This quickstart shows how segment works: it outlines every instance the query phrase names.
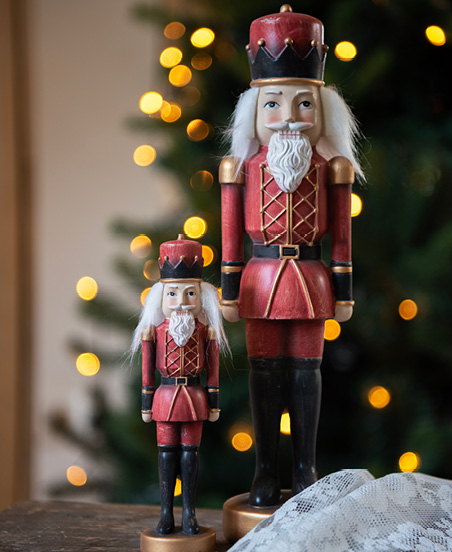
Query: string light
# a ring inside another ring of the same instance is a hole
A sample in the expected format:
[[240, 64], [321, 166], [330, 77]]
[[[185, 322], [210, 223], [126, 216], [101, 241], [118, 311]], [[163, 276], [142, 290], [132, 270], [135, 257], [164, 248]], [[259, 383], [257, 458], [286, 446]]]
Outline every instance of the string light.
[[85, 470], [79, 466], [73, 465], [68, 468], [66, 472], [66, 476], [69, 483], [75, 486], [82, 486], [86, 484], [87, 480], [87, 476]]
[[253, 441], [251, 437], [248, 433], [244, 432], [237, 432], [232, 438], [231, 442], [234, 449], [240, 452], [244, 452], [250, 449], [253, 443]]
[[184, 224], [184, 232], [187, 237], [194, 239], [200, 238], [204, 236], [207, 231], [207, 224], [205, 220], [198, 216], [194, 216], [187, 219]]
[[179, 48], [173, 47], [168, 47], [162, 51], [161, 55], [159, 60], [161, 65], [166, 68], [171, 68], [177, 65], [181, 62], [183, 56], [182, 52]]
[[334, 53], [335, 53], [336, 57], [342, 61], [350, 61], [355, 58], [357, 54], [357, 50], [355, 46], [350, 42], [346, 41], [342, 41], [336, 45]]
[[198, 53], [192, 58], [191, 63], [192, 67], [197, 70], [204, 70], [210, 67], [212, 63], [212, 58], [209, 54], [203, 53]]
[[190, 122], [187, 126], [187, 134], [189, 138], [193, 141], [202, 141], [208, 136], [209, 132], [209, 127], [206, 122], [200, 119], [195, 119]]
[[164, 31], [164, 35], [166, 38], [175, 40], [181, 38], [185, 32], [186, 28], [185, 27], [182, 23], [178, 22], [175, 21], [170, 23], [165, 27]]
[[372, 407], [378, 409], [382, 409], [386, 407], [389, 403], [391, 399], [391, 395], [387, 389], [381, 386], [375, 386], [369, 391], [368, 396], [368, 400]]
[[204, 261], [204, 267], [209, 266], [213, 261], [215, 257], [215, 255], [214, 251], [211, 247], [206, 245], [202, 245], [202, 254]]
[[358, 216], [361, 213], [362, 209], [362, 200], [357, 194], [353, 193], [351, 195], [351, 216], [354, 217]]
[[399, 459], [399, 467], [402, 472], [413, 472], [420, 468], [421, 460], [419, 455], [413, 452], [405, 452]]
[[79, 297], [86, 301], [90, 301], [96, 297], [98, 292], [98, 286], [96, 281], [90, 277], [86, 276], [79, 279], [76, 285], [76, 291]]
[[199, 48], [203, 48], [208, 46], [214, 41], [215, 37], [214, 33], [211, 29], [203, 27], [197, 30], [192, 34], [190, 39], [193, 46]]
[[133, 155], [133, 159], [136, 164], [140, 166], [148, 166], [153, 163], [156, 158], [156, 149], [149, 145], [141, 145], [135, 149]]
[[329, 341], [330, 341], [334, 340], [338, 338], [341, 332], [341, 327], [339, 323], [335, 320], [333, 319], [327, 319], [325, 322], [324, 334], [324, 338]]
[[150, 91], [142, 95], [139, 101], [139, 107], [142, 112], [148, 114], [152, 114], [157, 112], [161, 108], [163, 100], [162, 96], [158, 93], [154, 91]]
[[170, 70], [168, 77], [169, 80], [172, 85], [178, 87], [182, 87], [186, 85], [191, 81], [192, 75], [191, 70], [187, 66], [183, 65], [177, 65]]
[[79, 373], [84, 376], [92, 376], [98, 373], [100, 366], [100, 362], [98, 358], [95, 354], [91, 353], [82, 353], [77, 357], [76, 362], [76, 367]]
[[163, 121], [169, 123], [174, 122], [180, 118], [182, 114], [182, 111], [179, 105], [175, 103], [164, 102], [160, 111], [160, 115]]
[[430, 43], [436, 46], [443, 46], [446, 42], [446, 36], [444, 31], [441, 27], [432, 25], [425, 30], [425, 34]]
[[158, 280], [160, 277], [160, 272], [158, 262], [155, 260], [148, 260], [145, 264], [144, 266], [143, 273], [145, 277], [149, 280]]
[[151, 287], [148, 287], [144, 289], [140, 295], [140, 302], [143, 307], [144, 305], [148, 294], [151, 289]]
[[280, 424], [280, 431], [281, 433], [286, 435], [290, 435], [291, 431], [290, 420], [290, 416], [288, 412], [286, 412], [282, 414]]
[[200, 191], [206, 191], [210, 189], [214, 181], [213, 175], [208, 171], [204, 170], [200, 170], [193, 174], [190, 180], [190, 184], [193, 189]]
[[402, 319], [407, 320], [411, 320], [415, 318], [418, 312], [418, 308], [416, 303], [413, 300], [407, 299], [400, 303], [398, 311]]
[[132, 239], [130, 246], [130, 250], [136, 257], [141, 258], [145, 258], [150, 254], [152, 245], [150, 238], [143, 234], [141, 234]]

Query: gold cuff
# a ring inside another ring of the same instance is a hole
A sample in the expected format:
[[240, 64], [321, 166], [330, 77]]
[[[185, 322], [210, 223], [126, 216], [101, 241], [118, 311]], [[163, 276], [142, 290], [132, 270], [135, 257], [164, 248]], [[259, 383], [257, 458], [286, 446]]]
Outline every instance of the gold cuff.
[[221, 409], [217, 408], [212, 408], [214, 409], [209, 409], [209, 411], [213, 413], [217, 412], [221, 412]]
[[238, 306], [239, 301], [237, 300], [231, 300], [221, 299], [220, 301], [220, 305], [225, 306]]
[[221, 272], [224, 273], [237, 273], [242, 271], [243, 270], [243, 266], [222, 266], [221, 268]]
[[333, 266], [335, 267], [331, 267], [332, 272], [335, 273], [351, 273], [353, 272], [353, 268], [350, 266], [351, 267], [343, 266]]
[[353, 306], [355, 305], [355, 301], [336, 301], [335, 304], [339, 306]]

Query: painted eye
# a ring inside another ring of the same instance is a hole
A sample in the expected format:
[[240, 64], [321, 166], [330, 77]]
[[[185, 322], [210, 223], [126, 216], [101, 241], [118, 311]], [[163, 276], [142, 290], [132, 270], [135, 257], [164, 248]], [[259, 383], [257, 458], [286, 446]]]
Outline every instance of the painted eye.
[[170, 297], [175, 297], [176, 295], [176, 293], [172, 291], [171, 291], [166, 294]]
[[310, 101], [306, 100], [304, 101], [303, 101], [299, 104], [299, 108], [302, 109], [309, 109], [313, 107], [312, 103]]
[[188, 294], [189, 297], [193, 297], [197, 294], [193, 291], [189, 291]]
[[278, 103], [275, 101], [270, 101], [266, 103], [264, 107], [266, 109], [272, 110], [276, 109], [280, 107]]

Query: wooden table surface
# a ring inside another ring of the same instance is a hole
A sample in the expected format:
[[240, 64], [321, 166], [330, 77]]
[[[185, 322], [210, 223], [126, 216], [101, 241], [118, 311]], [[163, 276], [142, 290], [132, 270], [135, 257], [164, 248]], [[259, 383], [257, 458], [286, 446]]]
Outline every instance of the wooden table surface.
[[[140, 534], [144, 529], [156, 527], [161, 509], [157, 506], [145, 506], [114, 504], [94, 504], [59, 501], [45, 502], [28, 501], [17, 503], [0, 513], [0, 552], [140, 552]], [[229, 547], [224, 538], [222, 531], [222, 514], [220, 510], [197, 509], [197, 518], [200, 525], [214, 529], [217, 537], [216, 552], [226, 552]], [[180, 523], [181, 509], [175, 508], [176, 525]]]

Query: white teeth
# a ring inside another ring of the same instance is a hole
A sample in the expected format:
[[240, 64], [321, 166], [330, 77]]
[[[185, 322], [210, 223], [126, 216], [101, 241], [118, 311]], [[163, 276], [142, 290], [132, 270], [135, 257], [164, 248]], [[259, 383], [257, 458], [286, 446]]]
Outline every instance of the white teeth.
[[300, 131], [294, 130], [283, 130], [279, 132], [280, 136], [290, 139], [300, 139], [300, 135], [301, 135]]

